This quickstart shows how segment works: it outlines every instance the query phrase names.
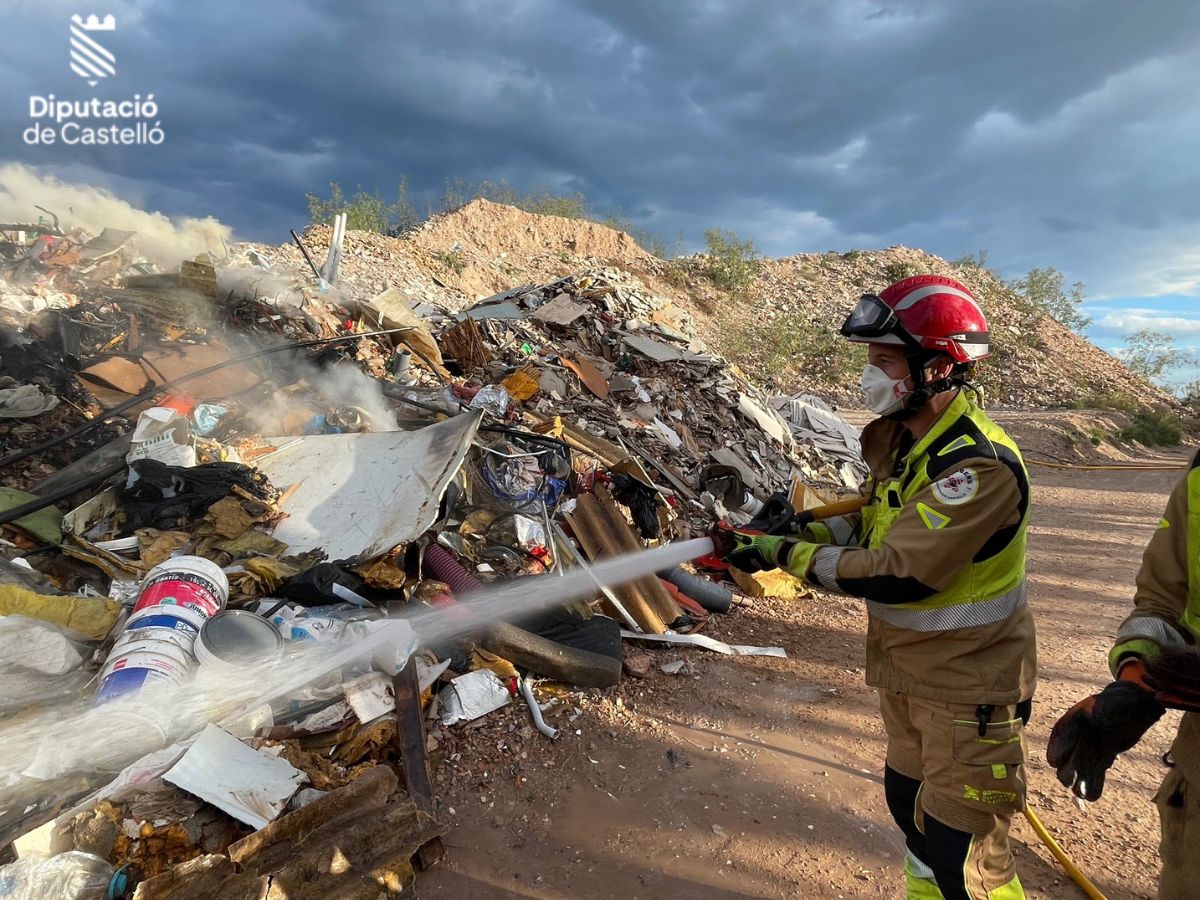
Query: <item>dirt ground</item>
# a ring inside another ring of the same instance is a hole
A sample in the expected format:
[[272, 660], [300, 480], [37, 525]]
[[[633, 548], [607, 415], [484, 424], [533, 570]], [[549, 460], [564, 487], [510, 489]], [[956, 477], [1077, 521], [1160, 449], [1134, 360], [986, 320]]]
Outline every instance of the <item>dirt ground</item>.
[[[563, 695], [546, 718], [564, 732], [554, 744], [530, 728], [527, 712], [514, 706], [492, 715], [477, 729], [444, 733], [437, 775], [441, 818], [449, 824], [448, 860], [417, 881], [422, 898], [902, 897], [902, 838], [890, 821], [880, 787], [884, 745], [874, 692], [862, 682], [864, 614], [857, 601], [819, 595], [805, 601], [759, 601], [711, 624], [711, 633], [731, 642], [783, 646], [788, 660], [667, 651], [652, 652], [655, 668], [647, 679], [627, 679], [614, 691]], [[1105, 655], [1117, 625], [1127, 612], [1139, 558], [1179, 471], [1087, 471], [1033, 467], [1034, 509], [1029, 562], [1031, 601], [1039, 631], [1040, 683], [1029, 733], [1030, 803], [1067, 851], [1111, 900], [1153, 897], [1157, 874], [1157, 819], [1151, 802], [1176, 718], [1162, 721], [1111, 773], [1103, 800], [1081, 812], [1045, 764], [1044, 749], [1054, 719], [1077, 699], [1107, 682]], [[1017, 820], [1013, 833], [1020, 874], [1030, 898], [1081, 897], [1023, 819]], [[693, 673], [669, 676], [656, 667], [685, 655]]]

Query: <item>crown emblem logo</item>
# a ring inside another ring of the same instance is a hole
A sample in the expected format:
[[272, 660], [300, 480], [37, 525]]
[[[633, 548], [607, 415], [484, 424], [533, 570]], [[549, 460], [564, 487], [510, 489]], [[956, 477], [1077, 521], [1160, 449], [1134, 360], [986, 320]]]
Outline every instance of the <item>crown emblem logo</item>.
[[109, 14], [101, 18], [94, 14], [84, 17], [78, 14], [71, 17], [70, 34], [70, 63], [72, 71], [94, 87], [100, 79], [115, 76], [115, 55], [92, 36], [96, 33], [116, 31], [116, 21], [113, 15]]

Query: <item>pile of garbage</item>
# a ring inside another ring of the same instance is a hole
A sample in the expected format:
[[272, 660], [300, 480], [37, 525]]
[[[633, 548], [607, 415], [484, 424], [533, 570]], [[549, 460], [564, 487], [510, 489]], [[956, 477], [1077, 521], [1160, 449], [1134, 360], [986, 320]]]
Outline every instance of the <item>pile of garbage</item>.
[[[56, 223], [0, 227], [1, 377], [0, 461], [8, 485], [0, 496], [0, 667], [9, 688], [0, 700], [0, 846], [19, 858], [0, 870], [0, 893], [13, 896], [204, 896], [284, 885], [289, 896], [400, 894], [443, 853], [433, 787], [439, 734], [477, 722], [508, 703], [522, 704], [545, 741], [571, 738], [545, 692], [607, 690], [622, 677], [625, 645], [689, 645], [713, 652], [782, 655], [782, 649], [728, 645], [713, 634], [739, 595], [778, 589], [708, 558], [681, 568], [682, 543], [720, 520], [747, 523], [774, 494], [798, 508], [831, 501], [863, 480], [854, 431], [816, 398], [770, 398], [696, 339], [690, 316], [617, 269], [598, 268], [516, 287], [456, 311], [392, 289], [362, 292], [339, 282], [344, 222], [323, 252], [297, 238], [307, 269], [280, 269], [251, 246], [199, 257], [163, 273], [137, 254], [135, 234], [63, 232]], [[671, 561], [629, 580], [614, 572], [648, 547]], [[327, 866], [333, 840], [345, 865]]]

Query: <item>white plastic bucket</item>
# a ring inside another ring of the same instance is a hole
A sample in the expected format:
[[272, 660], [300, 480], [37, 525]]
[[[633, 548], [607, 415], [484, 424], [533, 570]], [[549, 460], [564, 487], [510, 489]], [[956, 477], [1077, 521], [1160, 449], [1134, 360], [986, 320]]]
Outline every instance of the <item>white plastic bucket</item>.
[[186, 606], [157, 604], [142, 609], [131, 615], [125, 626], [126, 630], [142, 627], [173, 627], [197, 633], [209, 616], [200, 611]]
[[[90, 712], [88, 722], [93, 728], [92, 733], [119, 735], [121, 740], [94, 749], [94, 758], [101, 763], [110, 755], [117, 767], [123, 766], [127, 757], [135, 752], [148, 753], [165, 747], [172, 740], [171, 714], [162, 707], [136, 702], [112, 702], [131, 695], [137, 691], [123, 693], [114, 691], [113, 695], [100, 702], [107, 704]], [[158, 686], [171, 686], [171, 681], [149, 675], [139, 687], [152, 694]]]
[[187, 683], [191, 675], [190, 666], [176, 666], [164, 654], [149, 652], [133, 652], [110, 659], [101, 672], [99, 685], [93, 702], [98, 705], [125, 697], [129, 697], [153, 688], [177, 688]]
[[109, 657], [116, 655], [120, 648], [131, 642], [139, 640], [158, 640], [172, 642], [191, 653], [200, 628], [207, 618], [203, 613], [183, 606], [170, 606], [154, 605], [132, 615], [114, 645]]
[[195, 556], [180, 556], [166, 561], [152, 568], [144, 580], [134, 611], [136, 613], [153, 606], [178, 606], [195, 610], [211, 617], [224, 609], [229, 597], [229, 584], [226, 576], [220, 567], [208, 560]]
[[137, 667], [153, 669], [169, 675], [177, 675], [185, 681], [194, 669], [195, 661], [191, 653], [177, 644], [169, 641], [140, 639], [136, 639], [116, 645], [101, 670], [101, 680], [106, 675], [126, 668]]
[[283, 639], [271, 622], [248, 610], [226, 610], [210, 618], [201, 629], [193, 648], [196, 659], [205, 668], [220, 669], [251, 667], [276, 661], [282, 649]]
[[119, 654], [125, 653], [128, 647], [140, 644], [150, 645], [165, 642], [181, 649], [188, 653], [192, 653], [198, 631], [188, 626], [181, 628], [170, 626], [144, 626], [124, 631], [117, 639], [108, 658], [113, 659]]

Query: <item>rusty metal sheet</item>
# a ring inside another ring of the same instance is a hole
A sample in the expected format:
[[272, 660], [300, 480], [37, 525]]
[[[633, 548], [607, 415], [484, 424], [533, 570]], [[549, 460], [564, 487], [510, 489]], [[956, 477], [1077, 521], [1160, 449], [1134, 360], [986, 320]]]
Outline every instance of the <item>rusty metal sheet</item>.
[[415, 539], [434, 523], [443, 492], [462, 464], [481, 420], [479, 412], [463, 414], [416, 431], [307, 436], [267, 439], [284, 449], [255, 463], [277, 487], [286, 490], [292, 485], [298, 485], [282, 505], [288, 517], [276, 527], [273, 537], [289, 545], [289, 554], [323, 547], [330, 559], [367, 559], [384, 554], [394, 547]]

